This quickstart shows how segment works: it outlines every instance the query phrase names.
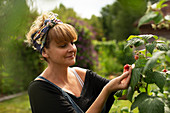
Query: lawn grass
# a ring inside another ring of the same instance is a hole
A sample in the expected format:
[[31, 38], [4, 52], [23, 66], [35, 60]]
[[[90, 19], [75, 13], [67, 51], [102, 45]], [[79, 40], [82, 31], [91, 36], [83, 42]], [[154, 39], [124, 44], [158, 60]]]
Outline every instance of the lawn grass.
[[1, 102], [0, 103], [0, 113], [32, 113], [31, 110], [29, 102], [29, 99], [27, 93], [24, 93], [23, 95], [12, 99]]

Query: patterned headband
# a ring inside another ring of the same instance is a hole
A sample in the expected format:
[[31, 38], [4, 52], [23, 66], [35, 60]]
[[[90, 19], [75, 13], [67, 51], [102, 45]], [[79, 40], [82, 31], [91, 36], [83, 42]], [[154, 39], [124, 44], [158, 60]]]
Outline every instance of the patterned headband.
[[42, 51], [44, 47], [46, 40], [49, 29], [54, 27], [56, 24], [61, 23], [63, 22], [58, 19], [57, 18], [58, 15], [53, 13], [51, 13], [50, 17], [44, 21], [43, 26], [33, 34], [32, 35], [31, 37], [33, 42], [33, 47], [37, 50], [42, 54]]

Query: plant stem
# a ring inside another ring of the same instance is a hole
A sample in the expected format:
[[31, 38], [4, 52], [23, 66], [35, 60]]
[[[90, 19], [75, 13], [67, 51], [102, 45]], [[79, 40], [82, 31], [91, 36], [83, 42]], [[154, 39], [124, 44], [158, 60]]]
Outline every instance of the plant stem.
[[145, 88], [147, 95], [148, 93], [148, 82]]
[[147, 53], [146, 42], [145, 42], [144, 46], [145, 44], [145, 57], [147, 60]]

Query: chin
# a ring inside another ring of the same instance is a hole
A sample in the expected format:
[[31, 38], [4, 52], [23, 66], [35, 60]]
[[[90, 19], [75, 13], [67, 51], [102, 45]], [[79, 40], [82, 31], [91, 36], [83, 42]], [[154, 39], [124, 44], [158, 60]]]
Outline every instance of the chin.
[[71, 62], [70, 61], [69, 66], [73, 66], [76, 62], [75, 60]]

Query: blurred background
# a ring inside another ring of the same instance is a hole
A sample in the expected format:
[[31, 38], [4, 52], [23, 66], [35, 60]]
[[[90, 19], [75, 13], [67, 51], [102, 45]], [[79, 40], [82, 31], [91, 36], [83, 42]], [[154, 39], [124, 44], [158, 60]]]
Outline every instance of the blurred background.
[[[45, 11], [50, 11], [54, 12], [58, 14], [60, 19], [64, 22], [73, 25], [76, 29], [78, 33], [78, 40], [76, 43], [78, 50], [77, 59], [77, 63], [74, 65], [90, 69], [96, 72], [100, 75], [107, 78], [112, 78], [121, 74], [123, 70], [123, 66], [126, 64], [131, 64], [135, 61], [134, 56], [132, 49], [128, 49], [124, 50], [124, 46], [126, 42], [127, 37], [132, 34], [140, 34], [140, 30], [137, 26], [138, 21], [145, 13], [148, 7], [148, 3], [153, 4], [160, 0], [0, 0], [0, 99], [10, 95], [23, 93], [16, 98], [0, 102], [0, 113], [31, 113], [31, 111], [28, 99], [27, 90], [29, 83], [38, 75], [43, 71], [46, 66], [46, 63], [40, 59], [40, 54], [24, 43], [26, 33], [27, 33], [32, 23], [36, 18], [37, 16]], [[117, 106], [113, 108], [112, 112], [116, 113], [120, 113], [120, 109], [123, 104], [127, 104], [124, 106], [130, 106], [131, 103], [125, 102], [123, 103], [117, 103]]]

